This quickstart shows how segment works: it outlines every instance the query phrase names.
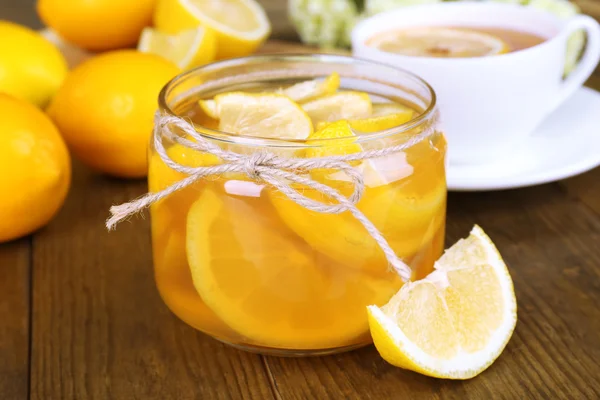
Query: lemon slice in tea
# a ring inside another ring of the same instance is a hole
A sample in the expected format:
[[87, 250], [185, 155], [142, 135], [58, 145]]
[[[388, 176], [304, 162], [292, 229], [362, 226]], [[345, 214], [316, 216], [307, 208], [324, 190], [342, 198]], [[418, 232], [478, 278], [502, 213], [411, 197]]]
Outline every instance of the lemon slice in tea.
[[166, 34], [152, 28], [145, 28], [142, 32], [138, 46], [138, 50], [142, 52], [157, 54], [173, 62], [182, 69], [186, 69], [205, 64], [213, 61], [216, 53], [215, 36], [213, 32], [209, 29], [200, 27], [172, 35]]
[[492, 364], [508, 343], [517, 322], [517, 306], [512, 281], [504, 261], [489, 237], [476, 225], [467, 239], [460, 240], [445, 253], [435, 265], [435, 271], [422, 280], [406, 284], [384, 307], [368, 306], [370, 328], [375, 346], [383, 358], [393, 365], [438, 378], [467, 379], [476, 376]]
[[246, 136], [276, 139], [306, 139], [313, 131], [311, 120], [305, 111], [296, 103], [286, 96], [279, 94], [258, 94], [238, 92], [231, 92], [215, 96], [216, 113], [219, 117], [219, 130], [226, 132]]
[[479, 57], [496, 55], [508, 52], [510, 47], [500, 38], [491, 34], [476, 31], [463, 28], [432, 27], [414, 28], [379, 34], [369, 41], [369, 45], [387, 52], [411, 56], [456, 58], [463, 57]]

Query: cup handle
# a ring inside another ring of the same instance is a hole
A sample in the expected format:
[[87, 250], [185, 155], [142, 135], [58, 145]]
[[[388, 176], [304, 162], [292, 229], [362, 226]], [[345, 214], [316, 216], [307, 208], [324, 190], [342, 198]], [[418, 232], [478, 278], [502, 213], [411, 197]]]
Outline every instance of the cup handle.
[[569, 74], [560, 87], [553, 109], [562, 103], [578, 89], [581, 87], [594, 71], [600, 60], [600, 24], [594, 19], [585, 15], [580, 15], [571, 19], [565, 27], [562, 33], [568, 39], [575, 32], [583, 28], [587, 35], [587, 41], [584, 53], [575, 69]]

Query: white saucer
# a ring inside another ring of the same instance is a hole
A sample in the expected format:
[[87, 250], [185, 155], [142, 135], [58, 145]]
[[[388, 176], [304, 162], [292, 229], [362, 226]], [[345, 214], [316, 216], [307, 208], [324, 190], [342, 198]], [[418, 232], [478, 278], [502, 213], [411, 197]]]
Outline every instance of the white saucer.
[[562, 105], [530, 136], [524, 139], [511, 154], [507, 154], [505, 160], [491, 164], [477, 165], [449, 165], [447, 171], [448, 189], [452, 191], [482, 191], [515, 188], [535, 185], [554, 181], [580, 174], [600, 165], [600, 92], [585, 87], [580, 89]]

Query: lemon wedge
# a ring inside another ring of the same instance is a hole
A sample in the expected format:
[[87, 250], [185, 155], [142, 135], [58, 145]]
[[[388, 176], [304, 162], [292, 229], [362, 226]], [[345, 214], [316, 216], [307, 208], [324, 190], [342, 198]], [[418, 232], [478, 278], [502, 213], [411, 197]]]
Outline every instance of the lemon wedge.
[[501, 39], [494, 35], [463, 28], [431, 27], [424, 28], [413, 28], [380, 34], [371, 39], [368, 44], [381, 50], [387, 52], [411, 56], [456, 58], [463, 57], [479, 57], [496, 55], [508, 52], [510, 47]]
[[216, 53], [215, 39], [215, 35], [210, 29], [202, 27], [198, 27], [194, 29], [183, 31], [180, 33], [172, 35], [166, 34], [152, 28], [145, 28], [142, 32], [138, 46], [138, 50], [142, 52], [156, 54], [165, 58], [173, 62], [182, 69], [186, 69], [205, 64], [213, 61]]
[[480, 227], [475, 226], [467, 239], [460, 240], [446, 252], [435, 264], [435, 270], [424, 279], [404, 285], [396, 295], [383, 307], [368, 306], [369, 323], [375, 346], [383, 358], [393, 365], [438, 378], [467, 379], [476, 376], [491, 365], [504, 349], [511, 336], [517, 322], [517, 306], [512, 281], [505, 263], [493, 243]]
[[217, 51], [216, 58], [220, 59], [244, 56], [254, 52], [270, 34], [271, 29], [269, 21], [262, 7], [254, 0], [158, 0], [154, 14], [154, 24], [157, 29], [167, 33], [175, 33], [188, 29], [195, 28], [200, 25], [211, 29], [216, 33]]
[[370, 98], [368, 94], [363, 92], [349, 91], [341, 91], [330, 95], [326, 95], [302, 104], [303, 108], [317, 127], [320, 122], [329, 122], [341, 120], [359, 119], [369, 117], [372, 111], [372, 106]]
[[258, 94], [238, 92], [231, 92], [214, 96], [216, 113], [219, 117], [219, 130], [229, 133], [263, 138], [300, 140], [308, 138], [313, 131], [313, 127], [310, 118], [302, 108], [288, 97], [280, 94]]
[[318, 79], [301, 82], [282, 90], [281, 93], [289, 97], [293, 100], [300, 103], [310, 101], [322, 96], [333, 94], [340, 88], [340, 75], [334, 72], [323, 80]]

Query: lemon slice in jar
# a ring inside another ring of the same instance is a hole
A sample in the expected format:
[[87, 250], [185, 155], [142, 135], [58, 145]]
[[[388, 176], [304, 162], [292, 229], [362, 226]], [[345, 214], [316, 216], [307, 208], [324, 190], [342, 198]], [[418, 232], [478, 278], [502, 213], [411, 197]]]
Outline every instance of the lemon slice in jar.
[[453, 58], [476, 57], [491, 56], [505, 53], [509, 51], [509, 45], [498, 37], [494, 35], [463, 28], [432, 27], [414, 28], [379, 34], [370, 40], [367, 44], [383, 51], [410, 56]]
[[497, 249], [481, 228], [475, 226], [468, 238], [459, 241], [446, 252], [435, 265], [435, 271], [422, 280], [406, 284], [384, 307], [368, 306], [370, 329], [376, 348], [384, 359], [393, 365], [438, 378], [467, 379], [477, 375], [490, 366], [501, 353], [510, 339], [517, 321], [517, 306], [512, 281], [508, 270]]
[[214, 59], [216, 50], [214, 33], [209, 29], [202, 27], [197, 28], [181, 32], [182, 33], [171, 35], [165, 34], [152, 28], [145, 28], [142, 32], [138, 46], [138, 51], [159, 55], [173, 62], [181, 68], [186, 69], [212, 62]]
[[[426, 247], [432, 245], [435, 235], [442, 236], [446, 195], [443, 154], [431, 148], [427, 140], [418, 146], [414, 146], [405, 153], [398, 153], [386, 159], [385, 166], [378, 160], [364, 160], [356, 168], [363, 174], [366, 190], [357, 206], [384, 235], [399, 257], [410, 259], [423, 252]], [[387, 259], [376, 242], [350, 212], [338, 214], [323, 214], [309, 211], [280, 194], [274, 192], [270, 199], [281, 219], [299, 236], [313, 248], [350, 269], [362, 270], [377, 277], [389, 272]], [[347, 121], [337, 121], [311, 135], [308, 142], [312, 141], [321, 147], [307, 149], [306, 157], [316, 157], [350, 154], [362, 151], [362, 147], [355, 142], [356, 136]], [[311, 178], [330, 186], [346, 196], [351, 194], [353, 186], [345, 172], [322, 169], [311, 170]], [[332, 201], [319, 191], [307, 187], [302, 189], [302, 194], [312, 199], [326, 202]], [[423, 146], [426, 154], [418, 153]], [[409, 161], [408, 156], [421, 161]], [[440, 250], [434, 245], [434, 252]]]
[[220, 59], [245, 56], [254, 52], [270, 34], [271, 29], [269, 21], [265, 12], [261, 5], [254, 0], [158, 0], [155, 10], [153, 20], [156, 28], [166, 33], [177, 33], [183, 30], [190, 29], [202, 26], [212, 29], [216, 35], [217, 52], [216, 57]]
[[320, 122], [331, 122], [341, 120], [361, 119], [370, 116], [372, 112], [372, 104], [369, 96], [367, 93], [355, 91], [340, 91], [333, 94], [320, 97], [314, 100], [302, 104], [302, 107], [313, 121], [313, 125], [317, 127]]
[[199, 100], [198, 103], [202, 111], [208, 116], [213, 119], [219, 119], [219, 115], [217, 110], [217, 106], [216, 101], [208, 99], [210, 100]]
[[246, 136], [275, 139], [286, 139], [299, 140], [306, 139], [313, 131], [311, 120], [305, 111], [296, 103], [286, 96], [279, 94], [259, 94], [239, 92], [230, 92], [215, 96], [215, 113], [219, 118], [219, 130], [230, 133]]
[[377, 279], [368, 277], [339, 265], [313, 250], [283, 224], [266, 197], [242, 197], [229, 195], [214, 186], [207, 186], [190, 209], [187, 219], [186, 251], [194, 286], [206, 305], [231, 328], [258, 346], [301, 349], [320, 349], [368, 342], [368, 327], [364, 305], [372, 301], [382, 306], [399, 289], [401, 282], [393, 276]]
[[[359, 133], [371, 133], [386, 130], [405, 123], [411, 120], [414, 115], [414, 110], [396, 103], [376, 103], [372, 105], [372, 112], [370, 116], [366, 118], [349, 120], [350, 127]], [[322, 129], [332, 122], [323, 121], [318, 123], [317, 129]]]
[[289, 97], [293, 100], [300, 103], [310, 101], [322, 96], [333, 94], [340, 88], [340, 77], [338, 73], [333, 73], [322, 80], [318, 79], [306, 81], [295, 84], [280, 91], [283, 94]]
[[[299, 103], [305, 102], [326, 95], [332, 94], [336, 92], [340, 85], [340, 78], [337, 73], [333, 73], [322, 80], [320, 79], [311, 80], [297, 83], [284, 89], [281, 89], [273, 93], [284, 95], [288, 97], [292, 100]], [[207, 115], [214, 119], [218, 119], [219, 115], [217, 109], [217, 105], [215, 101], [210, 99], [205, 100], [199, 100], [198, 104]], [[263, 92], [264, 95], [270, 92]]]

